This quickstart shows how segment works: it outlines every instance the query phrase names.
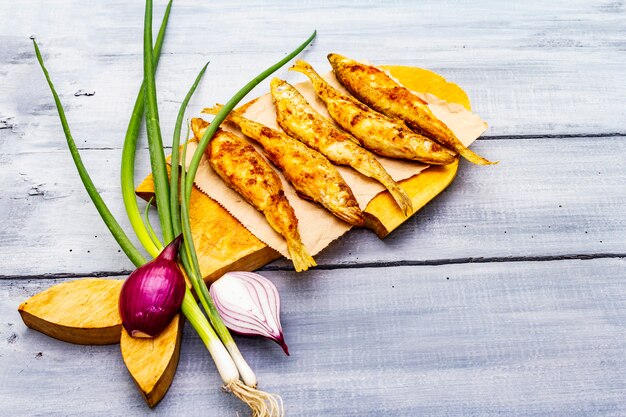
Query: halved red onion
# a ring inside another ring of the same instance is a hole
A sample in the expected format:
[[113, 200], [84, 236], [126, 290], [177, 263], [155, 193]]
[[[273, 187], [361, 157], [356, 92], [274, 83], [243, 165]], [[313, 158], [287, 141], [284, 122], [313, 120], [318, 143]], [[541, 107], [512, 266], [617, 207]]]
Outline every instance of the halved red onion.
[[186, 290], [186, 284], [182, 273], [176, 261], [178, 253], [178, 249], [182, 239], [181, 235], [170, 243], [155, 259], [133, 271], [126, 280], [121, 289], [118, 306], [123, 325], [127, 332], [133, 337], [155, 337], [165, 329], [180, 309]]
[[216, 307], [225, 325], [232, 331], [245, 335], [259, 335], [270, 339], [279, 344], [287, 355], [289, 355], [288, 348], [285, 342], [280, 321], [280, 300], [277, 288], [270, 280], [258, 274], [249, 272], [228, 272], [210, 286], [210, 293]]

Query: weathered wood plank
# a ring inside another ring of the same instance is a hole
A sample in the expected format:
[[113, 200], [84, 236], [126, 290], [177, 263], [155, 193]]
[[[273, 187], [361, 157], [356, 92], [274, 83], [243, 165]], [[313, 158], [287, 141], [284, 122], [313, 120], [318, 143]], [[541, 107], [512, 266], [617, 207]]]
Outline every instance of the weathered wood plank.
[[[625, 260], [591, 260], [587, 261], [523, 262], [327, 271], [312, 271], [304, 276], [289, 272], [265, 272], [279, 287], [283, 303], [282, 321], [292, 356], [286, 358], [275, 344], [265, 340], [238, 338], [238, 344], [258, 374], [263, 388], [282, 395], [289, 416], [444, 416], [459, 415], [572, 416], [576, 415], [619, 416], [626, 414], [626, 339], [626, 286], [624, 282]], [[147, 410], [126, 372], [117, 347], [90, 347], [65, 344], [29, 330], [21, 322], [15, 308], [22, 300], [58, 280], [13, 280], [3, 283], [0, 293], [0, 381], [0, 395], [6, 415], [144, 415]], [[178, 373], [166, 398], [154, 411], [159, 415], [214, 416], [247, 414], [235, 401], [218, 389], [219, 380], [201, 342], [187, 325]]]
[[[320, 32], [315, 44], [305, 55], [314, 65], [328, 68], [324, 55], [336, 51], [375, 63], [421, 66], [437, 71], [466, 89], [476, 110], [492, 125], [487, 135], [571, 134], [624, 132], [624, 110], [619, 104], [626, 101], [626, 57], [624, 53], [626, 24], [621, 3], [577, 1], [532, 1], [514, 5], [496, 1], [442, 3], [429, 1], [356, 2], [352, 1], [290, 2], [276, 1], [248, 2], [176, 2], [158, 77], [159, 96], [165, 138], [169, 137], [180, 101], [199, 67], [210, 58], [209, 71], [189, 109], [196, 112], [202, 106], [227, 99], [252, 76], [284, 54], [315, 28]], [[11, 153], [18, 138], [27, 138], [33, 147], [58, 148], [64, 141], [50, 96], [35, 62], [29, 35], [37, 34], [56, 84], [67, 107], [68, 115], [82, 146], [93, 148], [119, 148], [141, 76], [141, 44], [142, 4], [117, 1], [94, 4], [87, 8], [79, 1], [57, 2], [53, 12], [42, 0], [28, 0], [7, 6], [17, 18], [7, 19], [0, 28], [0, 84], [4, 93], [0, 96], [0, 139], [3, 151]], [[278, 75], [301, 81], [302, 76], [283, 71]], [[74, 96], [78, 91], [95, 92], [95, 96]], [[267, 91], [266, 85], [256, 91]]]
[[[493, 140], [478, 142], [476, 148], [479, 152], [496, 156], [502, 163], [492, 167], [479, 167], [461, 162], [458, 175], [450, 187], [387, 238], [380, 240], [368, 230], [353, 230], [316, 257], [320, 266], [405, 261], [412, 262], [472, 258], [578, 255], [626, 253], [626, 190], [624, 186], [626, 142], [618, 138], [570, 138], [555, 140]], [[123, 271], [132, 267], [110, 236], [84, 192], [66, 150], [52, 152], [29, 152], [15, 155], [0, 173], [0, 182], [5, 186], [0, 198], [0, 218], [9, 219], [0, 232], [0, 258], [3, 264], [1, 275], [26, 275], [52, 273], [91, 273], [99, 271]], [[119, 151], [84, 151], [85, 160], [106, 200], [128, 230], [118, 185]], [[11, 181], [14, 171], [22, 174], [18, 182]]]

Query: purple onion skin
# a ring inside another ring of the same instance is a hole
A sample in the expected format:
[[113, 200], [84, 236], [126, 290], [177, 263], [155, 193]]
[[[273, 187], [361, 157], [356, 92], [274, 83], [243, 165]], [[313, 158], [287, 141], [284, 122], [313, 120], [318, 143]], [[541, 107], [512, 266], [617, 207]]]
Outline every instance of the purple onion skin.
[[227, 325], [227, 327], [234, 333], [246, 337], [252, 337], [261, 336], [266, 338], [274, 342], [279, 345], [287, 356], [290, 356], [289, 350], [282, 333], [275, 335], [269, 336], [253, 333], [249, 331], [239, 331], [232, 329]]
[[169, 324], [180, 309], [186, 290], [186, 283], [183, 275], [176, 261], [182, 239], [182, 235], [172, 241], [156, 258], [132, 272], [122, 286], [118, 306], [123, 326], [132, 337], [152, 338], [158, 336]]
[[[280, 299], [277, 288], [270, 280], [256, 273], [237, 271], [227, 273], [212, 285], [209, 290], [217, 310], [227, 328], [235, 333], [246, 336], [261, 336], [275, 341], [289, 357], [289, 351], [285, 341], [280, 320]], [[234, 299], [229, 299], [229, 290], [223, 287], [224, 280], [234, 280], [240, 284], [237, 288], [244, 300], [253, 304], [253, 306], [244, 304], [233, 304]], [[261, 317], [251, 312], [250, 308], [256, 308]]]

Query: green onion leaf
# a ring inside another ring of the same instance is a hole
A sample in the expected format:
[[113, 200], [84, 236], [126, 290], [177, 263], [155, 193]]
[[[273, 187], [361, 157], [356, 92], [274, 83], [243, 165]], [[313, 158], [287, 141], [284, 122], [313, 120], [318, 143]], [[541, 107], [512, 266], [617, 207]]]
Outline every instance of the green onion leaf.
[[[179, 152], [182, 123], [187, 106], [206, 70], [209, 62], [202, 68], [181, 104], [175, 126], [172, 143], [172, 147], [170, 181], [170, 210], [172, 218], [172, 223], [174, 234], [178, 236], [181, 232], [181, 228], [179, 194], [179, 163], [180, 157]], [[187, 131], [186, 139], [189, 136]]]
[[84, 186], [88, 194], [106, 225], [121, 248], [131, 261], [137, 266], [144, 264], [146, 260], [132, 243], [110, 211], [95, 187], [86, 168], [83, 163], [79, 152], [71, 133], [62, 104], [51, 80], [48, 72], [44, 64], [43, 59], [36, 41], [33, 37], [33, 43], [37, 59], [52, 93], [70, 152]]
[[146, 120], [151, 166], [154, 182], [156, 200], [164, 243], [168, 244], [173, 238], [172, 220], [170, 212], [169, 185], [160, 127], [154, 70], [152, 43], [152, 0], [147, 0], [145, 9], [144, 26], [144, 78], [146, 102]]
[[[135, 193], [134, 176], [136, 145], [145, 108], [145, 82], [143, 82], [137, 95], [130, 120], [128, 124], [123, 147], [121, 169], [121, 182], [122, 196], [128, 217], [138, 239], [152, 257], [156, 257], [159, 253], [159, 249], [153, 242], [148, 231], [141, 221], [141, 217]], [[153, 59], [154, 67], [156, 69], [160, 56], [166, 29], [168, 22], [172, 5], [172, 0], [170, 0], [168, 4], [159, 30], [154, 48]]]
[[151, 224], [149, 217], [149, 210], [152, 204], [154, 197], [151, 197], [149, 201], [146, 205], [144, 213], [144, 223], [147, 230], [150, 238], [153, 243], [160, 252], [164, 247], [162, 243], [158, 238]]

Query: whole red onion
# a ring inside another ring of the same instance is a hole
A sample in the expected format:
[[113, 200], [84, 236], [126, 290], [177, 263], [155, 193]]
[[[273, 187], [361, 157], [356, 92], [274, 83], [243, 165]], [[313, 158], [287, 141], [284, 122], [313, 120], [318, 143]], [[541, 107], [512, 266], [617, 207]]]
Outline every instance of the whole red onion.
[[118, 306], [123, 326], [132, 337], [141, 337], [148, 338], [155, 337], [165, 329], [180, 309], [186, 290], [186, 285], [184, 277], [176, 261], [178, 254], [178, 249], [182, 240], [182, 234], [168, 244], [156, 258], [132, 272], [122, 286]]

